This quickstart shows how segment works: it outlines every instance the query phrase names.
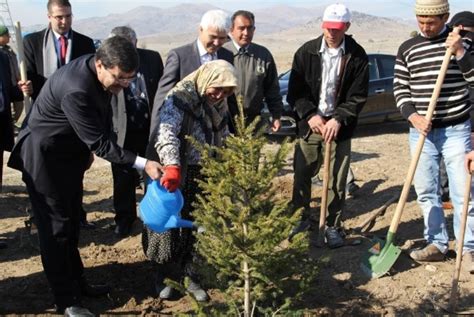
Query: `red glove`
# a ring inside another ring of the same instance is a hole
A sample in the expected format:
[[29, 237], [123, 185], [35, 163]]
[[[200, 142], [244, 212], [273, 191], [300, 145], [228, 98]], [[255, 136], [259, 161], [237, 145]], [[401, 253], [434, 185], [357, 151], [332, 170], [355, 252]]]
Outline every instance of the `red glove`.
[[161, 179], [160, 184], [164, 187], [170, 192], [174, 192], [175, 191], [179, 188], [181, 180], [181, 174], [180, 167], [175, 165], [164, 166], [164, 174]]

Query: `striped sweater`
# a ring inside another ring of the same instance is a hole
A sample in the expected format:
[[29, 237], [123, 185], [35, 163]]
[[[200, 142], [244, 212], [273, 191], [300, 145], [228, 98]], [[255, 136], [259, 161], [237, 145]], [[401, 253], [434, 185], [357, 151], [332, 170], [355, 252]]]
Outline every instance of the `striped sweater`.
[[[446, 29], [442, 34], [433, 38], [426, 38], [419, 35], [405, 42], [400, 46], [396, 60], [394, 78], [394, 93], [398, 108], [406, 119], [412, 114], [416, 112], [421, 115], [426, 115], [429, 104], [446, 50], [444, 43], [450, 30]], [[447, 126], [460, 123], [469, 119], [470, 106], [469, 93], [469, 87], [474, 84], [473, 56], [472, 41], [468, 38], [463, 38], [466, 53], [459, 61], [453, 56], [449, 65], [433, 116], [432, 123], [433, 128]]]

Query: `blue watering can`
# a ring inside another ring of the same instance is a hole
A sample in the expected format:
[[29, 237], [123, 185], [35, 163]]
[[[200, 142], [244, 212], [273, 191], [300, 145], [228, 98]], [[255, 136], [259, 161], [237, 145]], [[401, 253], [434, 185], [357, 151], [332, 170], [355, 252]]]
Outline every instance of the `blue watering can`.
[[146, 225], [155, 232], [162, 233], [170, 229], [182, 227], [189, 228], [193, 228], [193, 222], [188, 220], [180, 219], [180, 212], [184, 204], [184, 200], [181, 192], [179, 189], [174, 192], [168, 192], [164, 187], [160, 185], [158, 181], [153, 181], [148, 184], [146, 193], [139, 205], [139, 209], [140, 217], [145, 225]]

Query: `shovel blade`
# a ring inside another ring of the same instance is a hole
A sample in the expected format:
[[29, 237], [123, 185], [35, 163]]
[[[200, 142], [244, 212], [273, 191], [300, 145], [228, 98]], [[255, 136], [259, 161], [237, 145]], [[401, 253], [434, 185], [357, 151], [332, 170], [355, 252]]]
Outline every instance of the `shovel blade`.
[[400, 248], [394, 245], [391, 241], [386, 243], [386, 242], [380, 239], [376, 238], [373, 244], [367, 253], [363, 256], [361, 266], [362, 270], [365, 274], [371, 278], [378, 278], [386, 274], [397, 260], [401, 252]]

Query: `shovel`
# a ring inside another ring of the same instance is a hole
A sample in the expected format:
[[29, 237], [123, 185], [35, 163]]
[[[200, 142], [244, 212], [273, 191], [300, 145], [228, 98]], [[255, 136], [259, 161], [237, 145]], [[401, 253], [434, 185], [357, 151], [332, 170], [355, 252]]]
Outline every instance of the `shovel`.
[[[378, 278], [386, 274], [396, 261], [401, 252], [400, 248], [393, 244], [395, 236], [409, 192], [416, 169], [423, 147], [426, 137], [420, 134], [416, 149], [412, 158], [404, 185], [397, 205], [396, 210], [387, 234], [385, 241], [376, 238], [374, 243], [369, 249], [367, 253], [363, 256], [361, 266], [363, 272], [372, 278]], [[445, 54], [443, 60], [430, 101], [428, 109], [425, 118], [430, 122], [432, 117], [437, 101], [451, 57], [452, 52], [449, 48]]]
[[462, 259], [462, 255], [464, 244], [464, 240], [466, 228], [469, 206], [472, 176], [471, 172], [474, 168], [474, 162], [471, 162], [470, 170], [466, 178], [466, 183], [465, 188], [463, 208], [461, 218], [460, 232], [458, 238], [457, 248], [456, 263], [455, 270], [453, 275], [451, 293], [448, 308], [449, 306], [450, 311], [455, 312], [457, 303], [457, 288], [460, 274]]
[[323, 180], [322, 196], [321, 201], [319, 226], [318, 237], [316, 242], [316, 246], [323, 247], [324, 245], [326, 222], [328, 202], [328, 190], [329, 184], [330, 164], [331, 148], [332, 142], [326, 142], [325, 145], [324, 161]]
[[[27, 76], [26, 63], [25, 61], [23, 41], [21, 34], [21, 26], [19, 21], [18, 20], [15, 24], [15, 32], [17, 47], [17, 53], [19, 64], [20, 72], [20, 76], [22, 81], [28, 81]], [[30, 109], [31, 105], [31, 97], [24, 93], [24, 110], [19, 120], [23, 120], [23, 119], [26, 114], [27, 109]]]

